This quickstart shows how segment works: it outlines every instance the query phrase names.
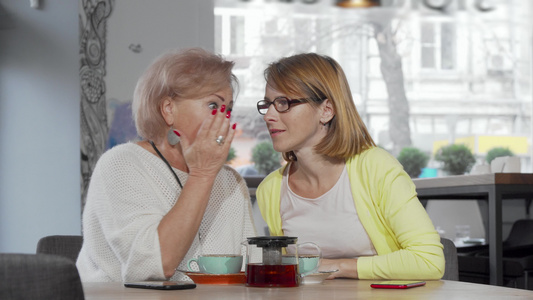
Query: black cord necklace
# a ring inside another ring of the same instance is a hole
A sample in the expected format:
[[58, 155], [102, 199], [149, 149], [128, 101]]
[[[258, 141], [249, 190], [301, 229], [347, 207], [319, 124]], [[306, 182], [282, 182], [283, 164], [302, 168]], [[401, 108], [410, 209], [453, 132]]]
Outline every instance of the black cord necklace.
[[152, 146], [161, 159], [164, 161], [169, 168], [173, 174], [179, 185], [182, 190], [183, 188], [182, 184], [181, 182], [177, 175], [174, 171], [170, 164], [169, 163], [165, 158], [160, 152], [153, 142], [154, 141], [149, 141], [149, 142]]

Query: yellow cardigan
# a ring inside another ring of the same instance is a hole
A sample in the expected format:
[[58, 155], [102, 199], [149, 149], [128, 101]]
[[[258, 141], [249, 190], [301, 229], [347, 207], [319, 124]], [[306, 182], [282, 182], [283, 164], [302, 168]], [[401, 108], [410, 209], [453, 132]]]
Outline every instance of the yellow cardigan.
[[[376, 256], [359, 257], [357, 263], [359, 279], [392, 279], [435, 280], [443, 277], [445, 262], [440, 238], [424, 208], [417, 197], [414, 183], [397, 160], [382, 148], [374, 147], [347, 160], [346, 164], [351, 186], [352, 194], [358, 215], [377, 252]], [[270, 234], [274, 236], [283, 236], [280, 212], [280, 191], [284, 166], [268, 175], [259, 186], [256, 193], [258, 203], [261, 213], [269, 228]]]

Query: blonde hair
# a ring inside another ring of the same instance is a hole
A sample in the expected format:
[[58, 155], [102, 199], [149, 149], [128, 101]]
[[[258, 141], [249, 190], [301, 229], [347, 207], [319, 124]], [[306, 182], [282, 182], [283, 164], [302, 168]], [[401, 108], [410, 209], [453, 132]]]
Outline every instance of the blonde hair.
[[196, 99], [204, 97], [229, 86], [236, 89], [238, 85], [238, 80], [232, 72], [234, 62], [226, 60], [222, 57], [200, 48], [190, 48], [183, 50], [173, 50], [163, 54], [154, 60], [139, 79], [134, 92], [132, 106], [132, 112], [138, 135], [146, 139], [157, 141], [166, 135], [167, 125], [161, 114], [160, 107], [163, 100], [167, 97], [174, 99]]
[[[314, 147], [317, 152], [328, 157], [346, 159], [360, 153], [369, 148], [376, 146], [358, 112], [353, 101], [349, 85], [342, 69], [338, 63], [330, 57], [313, 53], [305, 53], [283, 58], [270, 64], [264, 73], [267, 84], [279, 91], [291, 96], [308, 98], [311, 105], [318, 107], [326, 98], [331, 102], [335, 116], [324, 126], [328, 126], [328, 134]], [[298, 160], [292, 151], [283, 153], [283, 158], [287, 161], [293, 161]]]

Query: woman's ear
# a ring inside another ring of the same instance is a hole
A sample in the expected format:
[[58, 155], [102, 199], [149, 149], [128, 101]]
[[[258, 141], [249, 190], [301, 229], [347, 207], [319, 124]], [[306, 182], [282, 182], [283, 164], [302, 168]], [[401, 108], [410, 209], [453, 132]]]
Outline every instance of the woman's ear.
[[165, 97], [162, 102], [160, 108], [160, 109], [162, 116], [167, 124], [167, 125], [171, 126], [174, 122], [174, 109], [176, 109], [173, 100], [169, 97]]
[[334, 115], [335, 117], [335, 112], [332, 104], [330, 100], [329, 99], [325, 99], [321, 105], [321, 112], [320, 123], [325, 125], [326, 124], [333, 119]]

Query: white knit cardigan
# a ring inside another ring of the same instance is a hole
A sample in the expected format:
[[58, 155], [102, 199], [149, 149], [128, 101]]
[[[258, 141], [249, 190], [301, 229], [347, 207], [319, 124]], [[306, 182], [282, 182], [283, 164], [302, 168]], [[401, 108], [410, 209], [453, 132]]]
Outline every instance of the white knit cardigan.
[[[116, 146], [104, 153], [97, 163], [91, 179], [83, 215], [83, 230], [84, 242], [77, 261], [77, 265], [82, 281], [120, 281], [165, 280], [163, 269], [157, 228], [161, 220], [173, 206], [181, 193], [181, 189], [169, 168], [161, 159], [135, 143], [131, 142]], [[225, 165], [217, 175], [199, 231], [201, 242], [196, 238], [178, 268], [186, 269], [187, 260], [201, 254], [244, 254], [245, 248], [240, 244], [248, 237], [255, 236], [256, 232], [252, 218], [250, 197], [245, 181], [235, 170]], [[174, 168], [183, 185], [187, 183], [188, 174]], [[170, 280], [190, 280], [180, 272], [176, 272]]]

